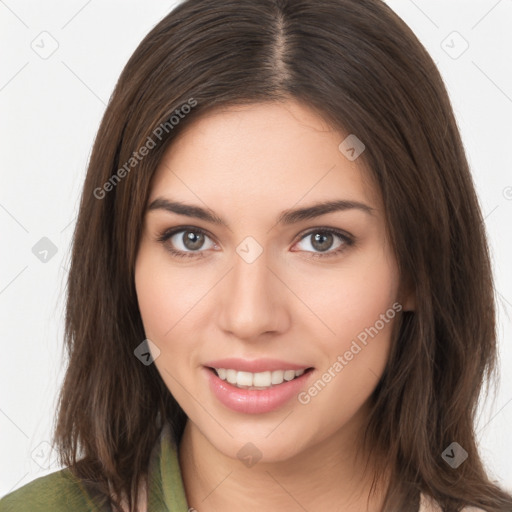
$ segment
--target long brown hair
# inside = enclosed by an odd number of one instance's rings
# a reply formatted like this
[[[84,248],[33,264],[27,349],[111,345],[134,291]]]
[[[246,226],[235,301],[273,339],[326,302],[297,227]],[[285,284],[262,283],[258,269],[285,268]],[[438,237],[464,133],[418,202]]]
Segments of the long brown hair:
[[[496,349],[494,291],[483,220],[457,126],[443,81],[430,56],[404,22],[380,0],[185,0],[154,27],[137,48],[122,72],[104,115],[92,151],[75,231],[69,276],[65,334],[69,364],[61,392],[54,439],[60,453],[60,461],[82,479],[94,482],[108,500],[109,489],[127,496],[131,512],[136,510],[139,484],[145,480],[149,455],[164,422],[170,422],[176,443],[181,437],[187,416],[169,392],[154,365],[142,365],[133,351],[145,338],[134,283],[134,265],[152,176],[163,154],[181,130],[200,115],[218,107],[295,98],[310,106],[332,125],[355,134],[367,146],[360,159],[370,171],[382,194],[389,234],[403,282],[413,287],[416,295],[416,311],[404,313],[384,373],[372,395],[373,405],[364,442],[386,454],[385,463],[393,472],[383,511],[416,511],[420,491],[436,499],[445,511],[457,511],[466,504],[494,512],[512,511],[512,497],[489,481],[476,447],[474,425],[477,402],[484,383],[496,375]],[[443,460],[442,453],[455,440],[468,454],[468,459],[455,470]]]

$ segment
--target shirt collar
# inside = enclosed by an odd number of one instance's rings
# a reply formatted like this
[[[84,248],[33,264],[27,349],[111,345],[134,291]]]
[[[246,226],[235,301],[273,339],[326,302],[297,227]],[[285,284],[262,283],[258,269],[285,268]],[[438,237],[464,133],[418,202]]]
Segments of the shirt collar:
[[[179,463],[178,452],[178,447],[175,442],[169,424],[165,423],[160,434],[159,438],[152,451],[150,459],[148,477],[148,511],[156,510],[164,512],[186,512],[189,510],[187,502]]]

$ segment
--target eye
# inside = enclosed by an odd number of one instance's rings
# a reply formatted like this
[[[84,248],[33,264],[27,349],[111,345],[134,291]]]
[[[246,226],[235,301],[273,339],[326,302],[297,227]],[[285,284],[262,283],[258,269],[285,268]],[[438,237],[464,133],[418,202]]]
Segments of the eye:
[[[203,229],[192,227],[180,227],[167,230],[158,237],[157,241],[163,243],[165,247],[172,255],[180,258],[195,257],[204,257],[204,252],[208,249],[214,248],[215,244]],[[311,257],[316,258],[323,258],[336,256],[354,244],[354,239],[345,232],[331,228],[316,228],[303,235],[299,242],[300,243],[311,237],[311,241],[307,244],[312,248],[312,251],[306,247],[301,249],[306,252],[312,252]],[[337,238],[339,240],[334,246],[334,251],[332,247]],[[204,245],[208,239],[212,243]]]
[[[180,257],[204,257],[203,251],[199,249],[209,249],[215,246],[215,244],[205,247],[204,248],[205,240],[210,239],[208,235],[202,230],[198,228],[185,228],[181,227],[176,229],[168,230],[158,237],[158,241],[164,244],[165,248],[175,256]]]
[[[312,247],[313,251],[312,257],[331,257],[339,254],[354,244],[354,239],[344,232],[331,228],[316,228],[307,233],[301,238],[300,243],[310,238],[310,242],[306,244],[306,252],[311,252],[307,247],[307,246]],[[335,250],[330,250],[337,237],[338,242],[334,247]]]

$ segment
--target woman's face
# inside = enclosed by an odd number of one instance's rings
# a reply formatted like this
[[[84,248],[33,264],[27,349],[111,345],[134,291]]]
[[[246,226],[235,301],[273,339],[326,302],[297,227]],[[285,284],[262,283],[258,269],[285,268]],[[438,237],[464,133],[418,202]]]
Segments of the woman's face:
[[[167,386],[194,425],[215,448],[233,459],[251,441],[264,461],[285,460],[352,427],[355,432],[367,411],[367,401],[382,373],[388,357],[392,326],[405,304],[398,295],[399,275],[386,232],[382,204],[349,142],[338,148],[348,134],[329,129],[323,119],[300,103],[290,101],[223,109],[198,119],[182,132],[162,159],[153,180],[135,272],[136,289],[146,336],[158,349],[154,363]],[[313,209],[316,204],[339,201],[338,209]],[[221,367],[222,380],[210,367]]]

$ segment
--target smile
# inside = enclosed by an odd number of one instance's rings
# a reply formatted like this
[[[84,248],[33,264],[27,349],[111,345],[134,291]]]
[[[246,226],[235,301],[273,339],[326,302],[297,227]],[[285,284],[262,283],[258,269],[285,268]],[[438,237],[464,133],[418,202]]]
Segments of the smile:
[[[202,369],[212,395],[219,403],[235,412],[246,414],[258,414],[267,413],[279,409],[289,403],[302,391],[306,388],[314,372],[314,368],[305,368],[294,370],[280,370],[252,372],[227,368],[203,367]]]

